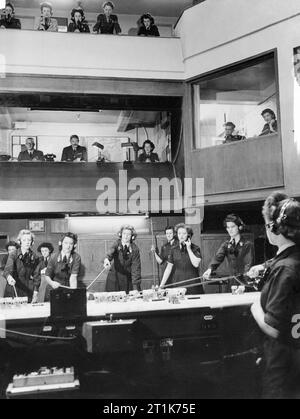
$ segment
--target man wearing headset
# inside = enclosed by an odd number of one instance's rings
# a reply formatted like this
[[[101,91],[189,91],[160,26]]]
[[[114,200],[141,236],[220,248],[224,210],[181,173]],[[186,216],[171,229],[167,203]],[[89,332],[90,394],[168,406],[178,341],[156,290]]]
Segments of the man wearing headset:
[[[53,32],[57,32],[58,30],[58,23],[56,19],[52,18],[53,12],[52,4],[48,2],[44,2],[40,4],[41,16],[39,24],[37,30],[44,31]]]
[[[53,289],[57,289],[61,286],[73,288],[77,288],[77,281],[78,275],[80,271],[81,265],[81,258],[79,254],[75,251],[77,244],[77,235],[69,232],[64,235],[59,243],[59,252],[52,255],[48,263],[47,268],[45,274],[45,279],[50,287]],[[45,295],[48,295],[47,291]]]
[[[264,398],[273,399],[299,396],[300,386],[300,350],[299,327],[300,303],[300,204],[296,200],[287,198],[287,196],[279,192],[275,192],[266,199],[263,208],[263,214],[267,236],[270,243],[278,248],[277,254],[268,264],[264,277],[264,284],[260,297],[253,305],[251,309],[254,318],[264,335],[263,349],[264,353],[263,362],[262,389]],[[254,278],[261,267],[257,266],[250,269],[247,275]]]
[[[108,276],[106,286],[106,291],[126,291],[128,294],[135,286],[139,292],[141,289],[141,268],[140,253],[138,248],[134,241],[137,235],[133,226],[127,225],[122,227],[119,233],[119,238],[112,246],[104,261],[104,267],[111,270]],[[112,262],[114,263],[112,267]]]
[[[229,214],[224,221],[224,226],[228,233],[230,238],[223,243],[218,250],[210,264],[209,268],[203,275],[203,279],[208,280],[213,275],[224,260],[227,259],[229,267],[229,274],[234,276],[247,273],[252,265],[254,260],[254,246],[250,241],[243,239],[241,232],[244,230],[244,224],[240,217],[234,214]],[[228,281],[226,292],[231,292],[231,285],[240,285],[235,280]]]
[[[14,7],[12,3],[7,3],[4,12],[0,21],[0,29],[21,29],[21,24],[20,20],[14,17],[15,12]]]
[[[16,251],[9,254],[3,276],[7,280],[7,284],[4,297],[16,297],[15,290],[17,291],[17,297],[27,297],[33,303],[37,302],[38,291],[40,286],[39,263],[39,258],[32,250],[32,246],[34,242],[34,234],[29,230],[21,230],[18,235],[17,242],[20,247]]]

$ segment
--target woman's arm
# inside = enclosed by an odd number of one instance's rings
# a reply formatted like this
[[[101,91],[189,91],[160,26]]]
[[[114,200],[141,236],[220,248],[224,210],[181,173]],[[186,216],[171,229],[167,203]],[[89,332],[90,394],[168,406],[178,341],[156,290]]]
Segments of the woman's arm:
[[[186,242],[187,249],[189,256],[190,260],[192,264],[195,268],[199,268],[201,261],[201,257],[199,257],[196,255],[194,253],[191,246],[192,246],[192,243],[190,239]]]
[[[168,262],[167,266],[164,272],[164,273],[160,286],[162,288],[164,287],[167,281],[171,274],[173,266],[174,265],[169,262]]]
[[[278,330],[272,327],[265,323],[265,314],[261,306],[261,304],[259,300],[258,301],[254,303],[251,307],[251,311],[254,318],[261,330],[268,336],[274,339],[278,339],[278,338],[280,334]]]

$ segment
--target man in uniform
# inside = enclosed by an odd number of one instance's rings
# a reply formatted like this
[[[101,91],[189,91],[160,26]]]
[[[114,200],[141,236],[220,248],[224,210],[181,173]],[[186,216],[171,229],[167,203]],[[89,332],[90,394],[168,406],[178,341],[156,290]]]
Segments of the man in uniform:
[[[234,123],[230,122],[226,122],[224,126],[225,128],[225,140],[223,141],[223,145],[224,144],[230,143],[242,140],[245,140],[245,137],[240,135],[235,135],[233,134],[236,127]]]
[[[70,137],[70,141],[71,145],[67,147],[66,146],[63,150],[61,161],[67,161],[71,162],[78,161],[87,161],[87,152],[86,148],[79,145],[79,138],[77,135],[73,135]]]
[[[26,139],[26,150],[20,152],[18,157],[18,161],[43,161],[44,157],[43,152],[35,149],[35,143],[33,138],[30,137]]]

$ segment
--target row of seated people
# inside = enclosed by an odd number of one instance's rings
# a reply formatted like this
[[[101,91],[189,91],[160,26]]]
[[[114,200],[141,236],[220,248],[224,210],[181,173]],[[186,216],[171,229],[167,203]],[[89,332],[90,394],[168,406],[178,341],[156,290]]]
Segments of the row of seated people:
[[[61,162],[87,162],[88,160],[86,147],[79,145],[79,137],[76,135],[72,135],[70,138],[70,146],[64,148],[62,153]],[[35,148],[35,142],[33,138],[30,137],[26,139],[26,150],[20,152],[18,157],[18,161],[42,161],[47,160],[43,152]],[[157,153],[154,153],[155,146],[153,142],[149,140],[146,140],[141,148],[144,151],[138,156],[138,161],[142,163],[154,163],[159,162],[159,158]]]
[[[118,34],[122,32],[117,15],[113,14],[114,4],[108,0],[102,4],[103,12],[97,16],[97,22],[93,28],[93,33],[100,34]],[[58,31],[58,21],[53,17],[53,8],[50,2],[44,2],[40,4],[41,12],[41,16],[37,30],[41,31],[56,32]],[[84,10],[80,7],[73,9],[71,13],[71,21],[68,26],[68,32],[90,33],[90,29],[88,23],[85,18]],[[149,13],[145,13],[140,18],[137,25],[139,26],[137,34],[139,36],[150,36],[159,37],[160,35],[158,28],[155,24],[154,19]],[[15,17],[15,9],[13,3],[7,3],[0,21],[0,29],[21,29],[21,21]]]
[[[41,243],[38,248],[39,255],[33,251],[35,236],[30,230],[21,230],[16,242],[9,242],[6,247],[8,253],[2,261],[1,268],[3,272],[5,290],[4,297],[28,297],[29,301],[37,302],[43,274],[47,285],[46,299],[49,299],[50,290],[62,287],[77,288],[79,277],[82,273],[81,258],[76,249],[78,240],[77,235],[69,232],[64,234],[58,244],[58,252],[54,252],[54,246],[50,243]],[[176,227],[170,226],[166,227],[166,241],[160,251],[153,246],[151,250],[158,264],[166,266],[161,282],[161,287],[183,281],[190,283],[191,279],[195,279],[189,292],[197,294],[204,291],[199,280],[199,270],[201,259],[201,252],[200,247],[193,243],[193,231],[190,226],[180,223]],[[117,239],[111,246],[104,259],[103,266],[109,272],[106,284],[106,291],[131,291],[135,285],[141,291],[141,256],[139,248],[135,241],[138,235],[133,225],[124,225],[117,234]],[[242,237],[243,222],[237,215],[229,214],[224,221],[224,225],[230,237],[222,245],[211,262],[210,267],[203,275],[208,280],[226,258],[231,269],[234,274],[245,274],[253,264],[253,244]],[[234,284],[230,282],[228,290]]]
[[[277,133],[278,129],[278,125],[277,121],[276,116],[273,110],[272,110],[268,108],[262,111],[261,115],[265,121],[266,122],[259,136],[262,136]],[[230,143],[246,139],[246,137],[241,135],[235,134],[234,133],[236,126],[233,122],[227,122],[224,124],[225,132],[225,138],[223,142],[223,144]]]

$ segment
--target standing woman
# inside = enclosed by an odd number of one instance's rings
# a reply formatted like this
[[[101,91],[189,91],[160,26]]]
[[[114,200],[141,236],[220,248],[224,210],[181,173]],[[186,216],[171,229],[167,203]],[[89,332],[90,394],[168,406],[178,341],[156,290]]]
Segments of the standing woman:
[[[178,241],[175,232],[175,228],[172,226],[167,226],[165,229],[165,233],[167,241],[162,245],[160,253],[159,253],[158,249],[153,246],[151,247],[151,251],[152,251],[159,266],[160,265],[164,265],[164,269],[165,268],[168,261],[168,258],[171,253],[172,248],[177,245]],[[173,275],[174,273],[174,269],[168,279],[168,283],[172,282]]]
[[[139,28],[137,36],[150,36],[159,37],[160,35],[159,31],[156,25],[155,26],[154,18],[148,13],[142,15],[140,19],[141,25]]]
[[[300,367],[299,369],[300,348],[296,346],[300,336],[293,336],[294,320],[295,313],[299,316],[300,311],[300,205],[295,199],[284,199],[279,201],[278,197],[283,195],[275,192],[266,199],[263,208],[263,214],[268,239],[270,243],[278,248],[277,254],[269,264],[264,279],[264,285],[259,300],[252,305],[251,310],[255,320],[264,334],[263,393],[263,398],[281,398],[290,397],[299,389]]]
[[[119,238],[112,246],[104,261],[104,267],[111,270],[108,276],[106,286],[106,291],[124,291],[128,293],[136,287],[138,291],[141,291],[141,269],[140,252],[138,247],[134,242],[137,236],[137,234],[133,226],[127,225],[123,226],[118,234]],[[114,262],[113,267],[112,262]]]
[[[93,31],[99,34],[117,34],[121,33],[121,28],[118,22],[118,18],[117,15],[112,14],[113,8],[114,10],[114,4],[110,1],[106,1],[108,2],[104,2],[102,6],[103,10],[103,14],[99,14],[97,18],[97,22],[94,27]]]
[[[252,243],[242,237],[242,233],[245,227],[245,225],[239,216],[234,214],[229,214],[225,219],[223,224],[227,231],[230,238],[221,245],[210,264],[209,269],[203,274],[203,278],[208,281],[212,274],[213,275],[226,258],[227,259],[229,268],[229,275],[237,276],[245,274],[248,272],[254,261],[254,247]],[[239,283],[234,280],[228,282],[226,291],[231,293],[231,285],[239,285]]]
[[[76,234],[75,234],[69,232],[64,235],[59,243],[59,252],[52,255],[49,261],[45,274],[45,278],[49,286],[46,295],[46,300],[48,297],[49,289],[56,289],[62,286],[73,288],[77,288],[77,280],[81,266],[81,258],[79,254],[75,252],[78,240]]]
[[[177,245],[172,248],[168,259],[168,263],[161,282],[160,286],[164,288],[172,272],[173,268],[175,270],[172,283],[175,283],[199,277],[199,268],[201,261],[201,254],[200,247],[192,243],[193,231],[190,227],[182,223],[177,225],[175,229],[178,240]],[[203,294],[203,287],[198,285],[194,287],[188,288],[188,294]],[[199,280],[195,280],[194,283],[199,283]],[[190,282],[185,285],[191,285]],[[183,283],[182,287],[184,287]]]
[[[85,33],[90,33],[90,30],[88,25],[85,20],[85,17],[83,9],[79,7],[80,8],[74,8],[71,13],[71,21],[68,26],[68,32]]]
[[[53,245],[50,243],[45,243],[47,242],[40,244],[37,250],[41,255],[40,262],[40,270],[42,274],[45,274],[46,270],[47,267],[50,260],[50,258],[54,250]]]
[[[20,247],[16,251],[9,254],[8,257],[3,276],[7,281],[4,297],[15,297],[14,286],[19,297],[27,297],[33,303],[37,302],[38,291],[40,286],[39,265],[39,257],[33,252],[31,248],[34,242],[34,234],[29,230],[21,230],[18,235],[17,242]]]

